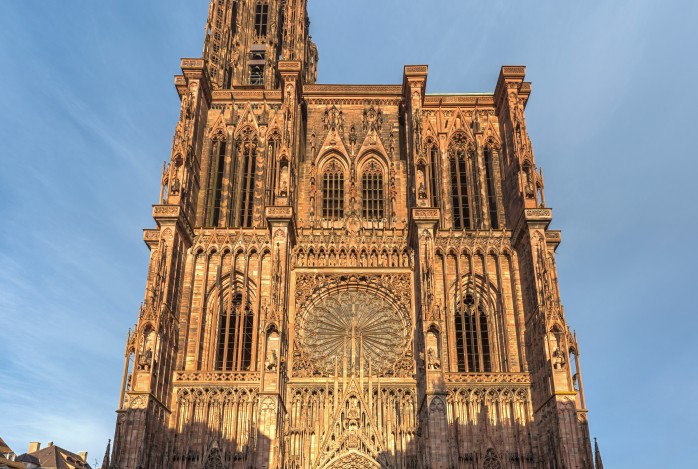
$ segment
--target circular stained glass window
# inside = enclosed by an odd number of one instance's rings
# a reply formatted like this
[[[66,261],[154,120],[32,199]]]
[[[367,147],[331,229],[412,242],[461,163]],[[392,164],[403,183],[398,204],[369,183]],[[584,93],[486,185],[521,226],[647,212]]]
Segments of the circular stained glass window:
[[[358,369],[363,356],[364,369],[368,370],[369,362],[373,372],[380,373],[390,368],[404,351],[409,333],[403,323],[400,312],[389,302],[377,295],[364,291],[346,291],[332,294],[315,303],[304,317],[300,330],[300,337],[304,352],[317,369],[333,374],[336,366],[341,375],[346,358],[348,370]]]

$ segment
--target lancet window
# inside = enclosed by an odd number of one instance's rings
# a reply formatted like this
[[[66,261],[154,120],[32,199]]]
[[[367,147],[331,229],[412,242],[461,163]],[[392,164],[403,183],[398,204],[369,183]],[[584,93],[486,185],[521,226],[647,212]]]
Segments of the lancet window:
[[[384,199],[383,174],[380,166],[374,160],[366,166],[362,176],[362,188],[363,218],[371,220],[381,220],[384,216]]]
[[[255,32],[258,37],[263,38],[267,36],[268,23],[269,7],[268,3],[264,2],[257,2],[255,9]]]
[[[221,209],[223,190],[224,175],[225,171],[226,141],[220,136],[212,141],[210,155],[211,168],[208,187],[208,196],[207,198],[209,202],[207,222],[207,226],[218,226],[221,216]]]
[[[471,210],[468,187],[468,144],[466,136],[462,134],[457,134],[453,139],[449,147],[452,210],[453,220],[453,227],[456,229],[471,229]]]
[[[323,175],[323,199],[322,214],[323,218],[330,220],[337,220],[343,218],[344,214],[344,174],[340,165],[336,161],[332,161],[328,165]]]
[[[455,314],[456,349],[458,372],[492,372],[490,349],[490,344],[487,314],[480,300],[469,293],[461,298],[456,298]]]
[[[233,36],[237,34],[237,26],[238,6],[238,2],[239,1],[235,0],[233,2],[231,20],[232,34]]]
[[[248,130],[239,141],[238,147],[239,157],[242,163],[242,177],[240,189],[240,201],[238,215],[238,226],[244,228],[249,228],[253,226],[254,211],[255,189],[257,150],[258,143],[257,136]]]
[[[218,343],[215,368],[220,371],[246,371],[250,369],[253,343],[254,316],[250,304],[243,305],[242,293],[235,293],[231,301],[225,305],[219,316],[218,333]]]
[[[288,188],[282,188],[283,181],[279,180],[281,179],[280,168],[277,160],[279,155],[279,151],[281,144],[281,136],[275,131],[269,139],[266,158],[266,161],[268,161],[267,178],[265,193],[265,199],[267,204],[271,205],[275,195],[280,195],[282,191],[287,191]],[[273,193],[276,187],[278,194]]]
[[[497,209],[497,200],[495,188],[494,165],[493,152],[490,146],[486,146],[484,154],[485,158],[485,174],[489,214],[490,226],[495,229],[499,229],[499,223]]]
[[[432,144],[429,151],[430,159],[430,201],[432,207],[439,207],[439,202],[438,165],[439,152],[436,144]]]

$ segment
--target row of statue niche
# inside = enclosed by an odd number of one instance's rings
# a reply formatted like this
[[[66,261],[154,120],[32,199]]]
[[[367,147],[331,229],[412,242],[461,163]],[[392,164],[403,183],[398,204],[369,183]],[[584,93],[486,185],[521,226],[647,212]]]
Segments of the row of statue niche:
[[[324,250],[317,255],[311,250],[306,257],[304,251],[300,250],[296,256],[296,266],[301,267],[373,267],[412,268],[414,261],[414,250],[410,249],[409,252],[404,250],[400,253],[393,251],[391,255],[387,251],[382,251],[379,256],[377,250],[371,250],[370,254],[363,248],[357,256],[356,251],[352,250],[349,255],[343,249],[338,256],[334,250],[330,250],[329,255],[325,254]]]

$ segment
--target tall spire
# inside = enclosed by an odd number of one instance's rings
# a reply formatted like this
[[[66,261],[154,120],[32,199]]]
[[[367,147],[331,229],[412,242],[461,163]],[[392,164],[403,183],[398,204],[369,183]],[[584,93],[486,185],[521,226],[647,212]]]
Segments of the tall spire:
[[[603,469],[603,464],[598,444],[596,437],[595,440],[595,463],[596,469]]]
[[[309,21],[307,13],[307,0],[211,0],[203,54],[214,89],[229,89],[239,86],[262,86],[268,89],[274,89],[278,86],[277,65],[279,60],[292,60],[301,62],[305,83],[315,83],[317,71],[317,49],[309,34]]]

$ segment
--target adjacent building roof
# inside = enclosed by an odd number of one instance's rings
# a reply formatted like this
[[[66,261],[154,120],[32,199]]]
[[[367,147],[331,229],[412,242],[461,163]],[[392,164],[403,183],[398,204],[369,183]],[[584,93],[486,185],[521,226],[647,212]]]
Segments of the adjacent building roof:
[[[0,468],[21,469],[25,469],[25,465],[20,462],[10,460],[5,456],[14,453],[4,440],[0,436]]]
[[[41,469],[92,469],[90,465],[86,462],[78,455],[55,445],[52,445],[35,452],[19,456],[16,461],[38,464]]]

